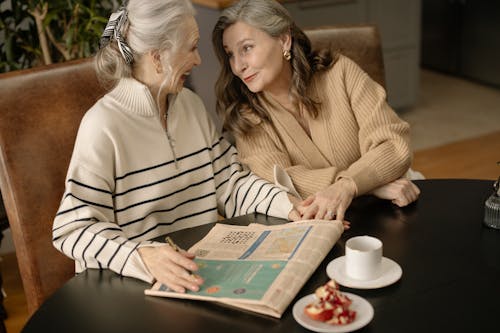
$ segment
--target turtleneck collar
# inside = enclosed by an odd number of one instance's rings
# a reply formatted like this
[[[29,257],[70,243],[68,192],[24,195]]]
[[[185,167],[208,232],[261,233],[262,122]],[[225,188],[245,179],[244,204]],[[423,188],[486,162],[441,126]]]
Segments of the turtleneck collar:
[[[133,78],[123,78],[118,83],[113,90],[108,93],[108,96],[114,99],[116,103],[118,103],[121,109],[126,112],[147,117],[157,116],[158,111],[155,99],[147,86]],[[171,106],[174,99],[169,96],[169,107]]]

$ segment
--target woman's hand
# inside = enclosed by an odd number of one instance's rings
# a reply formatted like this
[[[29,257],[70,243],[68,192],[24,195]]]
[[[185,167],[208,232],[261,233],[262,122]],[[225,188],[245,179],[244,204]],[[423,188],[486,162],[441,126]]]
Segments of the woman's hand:
[[[300,204],[299,209],[303,219],[323,219],[330,220],[335,219],[343,221],[346,211],[356,194],[357,189],[355,184],[351,179],[345,178],[341,178],[333,184],[326,188],[309,197]]]
[[[298,221],[302,219],[302,217],[298,209],[298,208],[300,205],[301,200],[298,198],[290,194],[288,194],[288,197],[293,206],[292,210],[289,212],[288,219],[291,221]]]
[[[168,245],[156,247],[140,247],[138,251],[143,261],[155,279],[177,292],[184,292],[188,289],[194,291],[198,291],[200,285],[204,282],[202,278],[190,272],[197,271],[198,267],[193,260],[194,254],[181,250],[178,252]]]
[[[420,193],[419,189],[414,183],[409,180],[405,178],[401,178],[392,182],[374,189],[371,193],[375,196],[382,199],[391,200],[392,202],[400,207],[403,207],[417,200]]]

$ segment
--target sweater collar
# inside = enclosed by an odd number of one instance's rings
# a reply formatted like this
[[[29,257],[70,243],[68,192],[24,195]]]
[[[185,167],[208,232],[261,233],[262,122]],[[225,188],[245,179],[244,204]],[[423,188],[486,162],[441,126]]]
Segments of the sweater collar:
[[[310,164],[309,167],[318,168],[325,168],[329,166],[329,162],[319,147],[318,143],[325,140],[323,135],[318,136],[313,135],[320,130],[315,127],[318,125],[318,121],[310,118],[309,114],[305,114],[308,121],[312,137],[309,137],[308,135],[293,115],[288,111],[268,93],[263,92],[258,95],[262,104],[268,111],[272,122],[280,134],[288,144],[292,144],[302,152],[306,157]]]
[[[133,114],[148,117],[157,116],[158,111],[155,99],[152,95],[148,87],[134,78],[123,78],[118,83],[113,90],[110,91],[108,95],[115,100],[115,101],[123,111]],[[169,109],[171,108],[176,96],[177,95],[168,95]]]

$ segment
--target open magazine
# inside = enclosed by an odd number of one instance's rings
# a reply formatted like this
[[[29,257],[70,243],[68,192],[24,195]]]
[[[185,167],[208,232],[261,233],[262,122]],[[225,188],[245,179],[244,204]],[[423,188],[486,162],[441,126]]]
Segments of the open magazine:
[[[254,223],[247,226],[216,224],[207,235],[189,250],[197,255],[195,259],[200,269],[195,272],[206,280],[198,292],[177,293],[158,282],[144,292],[148,295],[213,301],[279,318],[318,266],[336,243],[343,231],[343,224],[339,221],[307,220],[272,226],[268,226]]]

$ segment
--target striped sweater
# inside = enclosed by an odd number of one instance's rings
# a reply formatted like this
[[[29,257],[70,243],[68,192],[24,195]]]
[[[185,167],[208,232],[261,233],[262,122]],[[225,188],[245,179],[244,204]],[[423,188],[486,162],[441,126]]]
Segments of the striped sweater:
[[[348,58],[340,55],[337,61],[329,70],[316,74],[309,89],[314,99],[321,102],[318,117],[312,118],[306,114],[311,136],[309,136],[292,114],[283,107],[268,94],[260,92],[259,99],[262,104],[269,112],[272,124],[262,122],[252,113],[248,118],[256,124],[256,129],[250,137],[236,137],[236,144],[242,162],[249,165],[250,169],[258,175],[269,180],[274,179],[273,166],[277,165],[289,175],[298,193],[304,198],[328,186],[343,176],[352,179],[357,187],[358,195],[365,194],[404,175],[410,166],[411,158],[409,143],[409,125],[398,117],[386,102],[385,90],[368,76],[359,66]]]
[[[120,274],[152,282],[153,278],[138,254],[137,247],[164,245],[150,240],[177,230],[217,221],[219,214],[229,217],[256,212],[286,218],[292,207],[286,192],[254,175],[239,162],[236,150],[223,138],[219,136],[199,97],[187,89],[183,89],[177,96],[169,96],[168,126],[172,147],[161,124],[156,105],[147,87],[134,79],[123,79],[115,88],[97,102],[86,114],[81,122],[67,176],[65,192],[53,224],[53,242],[55,247],[76,261],[76,271],[80,272],[88,268],[110,269]]]

